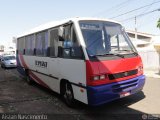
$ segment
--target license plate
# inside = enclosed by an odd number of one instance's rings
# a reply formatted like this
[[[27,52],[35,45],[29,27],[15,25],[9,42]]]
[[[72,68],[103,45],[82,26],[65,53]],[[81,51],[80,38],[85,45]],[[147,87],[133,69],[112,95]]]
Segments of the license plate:
[[[129,92],[124,92],[120,93],[120,98],[128,96],[132,93]]]

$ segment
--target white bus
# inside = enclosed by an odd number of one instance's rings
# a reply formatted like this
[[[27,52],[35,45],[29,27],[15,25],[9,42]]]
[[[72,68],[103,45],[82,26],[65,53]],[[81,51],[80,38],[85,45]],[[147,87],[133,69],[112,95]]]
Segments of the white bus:
[[[141,91],[144,85],[145,81],[145,77],[143,74],[143,67],[141,59],[121,24],[117,22],[110,20],[105,19],[83,18],[75,18],[57,22],[55,22],[43,25],[32,30],[18,37],[17,38],[17,68],[20,73],[25,76],[28,83],[34,81],[62,95],[67,105],[73,106],[76,100],[84,103],[90,105],[100,105]]]

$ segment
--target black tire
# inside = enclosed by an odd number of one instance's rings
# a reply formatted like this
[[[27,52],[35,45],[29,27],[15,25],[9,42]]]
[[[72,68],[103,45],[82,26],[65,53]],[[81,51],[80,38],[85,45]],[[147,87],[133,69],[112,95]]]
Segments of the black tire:
[[[3,64],[3,68],[6,69],[8,68],[4,65],[6,64]]]
[[[63,94],[62,95],[64,100],[67,105],[67,106],[71,107],[75,107],[75,101],[72,88],[71,84],[69,82],[65,82],[63,86],[64,87],[63,90]]]
[[[29,73],[30,72],[26,71],[26,80],[29,85],[32,85],[33,82],[29,75]]]
[[[4,64],[4,69],[8,69],[7,68]]]

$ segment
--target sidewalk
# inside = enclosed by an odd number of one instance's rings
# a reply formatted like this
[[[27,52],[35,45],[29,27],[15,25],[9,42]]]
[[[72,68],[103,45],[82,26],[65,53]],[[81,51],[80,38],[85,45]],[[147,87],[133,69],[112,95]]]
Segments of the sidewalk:
[[[144,75],[145,73],[146,77],[156,78],[160,78],[160,73],[159,75],[158,71],[150,70],[144,70]]]

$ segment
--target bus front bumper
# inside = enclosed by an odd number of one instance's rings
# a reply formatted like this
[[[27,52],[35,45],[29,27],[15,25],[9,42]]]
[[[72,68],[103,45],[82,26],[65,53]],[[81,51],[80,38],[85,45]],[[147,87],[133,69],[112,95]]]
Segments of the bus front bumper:
[[[131,95],[136,93],[142,90],[145,82],[145,77],[146,76],[143,75],[139,76],[135,78],[130,79],[122,81],[109,84],[97,86],[88,86],[87,88],[88,100],[88,104],[94,106],[100,105],[117,99]]]

